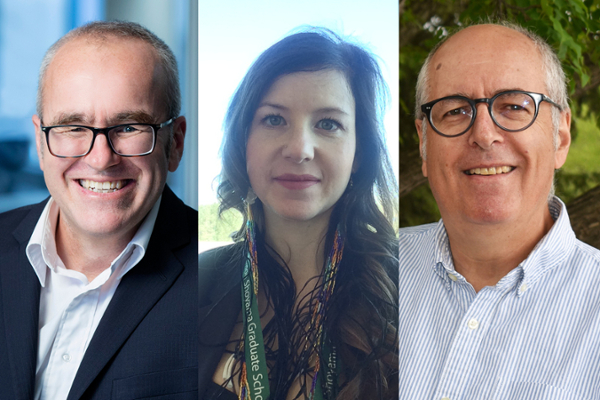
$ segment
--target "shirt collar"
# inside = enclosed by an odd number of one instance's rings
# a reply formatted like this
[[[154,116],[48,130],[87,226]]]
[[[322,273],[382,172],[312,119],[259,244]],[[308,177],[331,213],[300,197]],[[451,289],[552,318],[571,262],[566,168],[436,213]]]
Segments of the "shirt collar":
[[[520,295],[527,289],[531,287],[546,273],[558,265],[563,264],[574,248],[576,239],[575,234],[571,226],[570,221],[565,204],[559,198],[554,196],[549,203],[549,210],[551,215],[555,222],[550,230],[538,243],[534,248],[530,254],[520,265],[523,269],[524,276],[523,281],[525,285],[519,293]]]
[[[447,232],[443,220],[440,220],[434,230],[433,241],[434,272],[444,281],[444,285],[447,290],[451,290],[451,285],[452,281],[466,282],[466,279],[455,270]]]
[[[556,266],[564,262],[573,248],[576,238],[571,226],[566,207],[558,197],[553,196],[548,205],[551,216],[555,222],[549,231],[537,244],[529,255],[517,268],[521,270],[519,276],[521,283],[518,295],[522,295],[526,290],[530,288],[547,272]],[[454,276],[459,280],[465,279],[455,271],[447,232],[441,219],[434,230],[434,271],[449,285],[449,274]]]
[[[59,208],[54,200],[50,198],[43,210],[31,236],[26,248],[26,254],[43,288],[45,286],[46,278],[46,274],[49,268],[55,269],[59,267],[64,267],[57,253],[55,239],[55,234],[58,218]],[[132,239],[121,253],[111,264],[111,269],[120,260],[125,257],[131,255],[134,248],[138,249],[138,254],[135,260],[126,267],[121,273],[122,276],[143,258],[155,224],[162,197],[161,195],[151,210],[145,218]]]

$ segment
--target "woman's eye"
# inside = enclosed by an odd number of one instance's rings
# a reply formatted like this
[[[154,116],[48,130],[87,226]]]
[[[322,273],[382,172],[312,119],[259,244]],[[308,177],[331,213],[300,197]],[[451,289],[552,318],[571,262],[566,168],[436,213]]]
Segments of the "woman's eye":
[[[284,121],[283,117],[276,115],[270,115],[266,117],[265,117],[263,121],[268,125],[271,126],[278,126],[283,125],[285,121]]]
[[[324,120],[320,120],[317,124],[317,128],[320,129],[327,131],[334,131],[338,129],[340,129],[340,124],[333,120],[329,119],[322,119]]]

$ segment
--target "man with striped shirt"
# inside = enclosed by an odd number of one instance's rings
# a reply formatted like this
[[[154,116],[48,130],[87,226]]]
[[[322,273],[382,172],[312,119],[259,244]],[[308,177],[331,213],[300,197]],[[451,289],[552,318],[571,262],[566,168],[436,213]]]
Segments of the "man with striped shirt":
[[[517,399],[600,399],[600,252],[575,239],[564,204],[553,193],[553,172],[564,164],[569,149],[571,113],[568,105],[564,73],[554,52],[542,39],[518,26],[507,24],[484,24],[462,29],[433,50],[422,67],[417,86],[416,126],[421,140],[422,170],[428,179],[443,219],[438,223],[400,230],[400,398],[446,400]]]

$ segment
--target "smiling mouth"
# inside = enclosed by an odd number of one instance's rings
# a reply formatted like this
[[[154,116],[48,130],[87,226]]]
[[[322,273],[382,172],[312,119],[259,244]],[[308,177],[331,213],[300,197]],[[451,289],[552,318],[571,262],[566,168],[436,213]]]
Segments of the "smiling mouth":
[[[505,174],[510,172],[515,169],[515,167],[509,166],[498,166],[500,167],[479,168],[475,168],[468,170],[464,171],[465,174],[470,175],[492,175]]]
[[[119,190],[128,184],[130,180],[122,180],[112,181],[98,182],[84,179],[80,179],[79,182],[80,186],[90,191],[98,193],[111,193]]]

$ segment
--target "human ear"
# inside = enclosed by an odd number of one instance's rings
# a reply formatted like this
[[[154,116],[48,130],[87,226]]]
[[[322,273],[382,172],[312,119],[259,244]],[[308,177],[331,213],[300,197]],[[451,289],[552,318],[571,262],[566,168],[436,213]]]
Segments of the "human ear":
[[[35,131],[36,146],[38,157],[40,168],[43,172],[44,169],[43,156],[43,141],[42,139],[43,133],[41,129],[41,119],[36,115],[32,115],[32,121],[34,125]]]
[[[562,167],[566,160],[570,146],[571,140],[570,128],[571,124],[571,113],[570,108],[560,114],[560,121],[557,138],[556,139],[555,160],[555,164],[554,168],[558,169]]]
[[[168,155],[168,171],[173,172],[177,169],[183,154],[184,148],[184,142],[186,131],[186,120],[184,116],[179,116],[173,123],[173,130],[172,143],[170,147],[170,151]]]
[[[424,137],[423,127],[424,119],[416,119],[415,124],[419,138],[419,145],[420,153],[422,161],[422,172],[425,177],[427,177],[427,168],[426,153],[425,155],[426,149],[424,144],[423,135]]]

